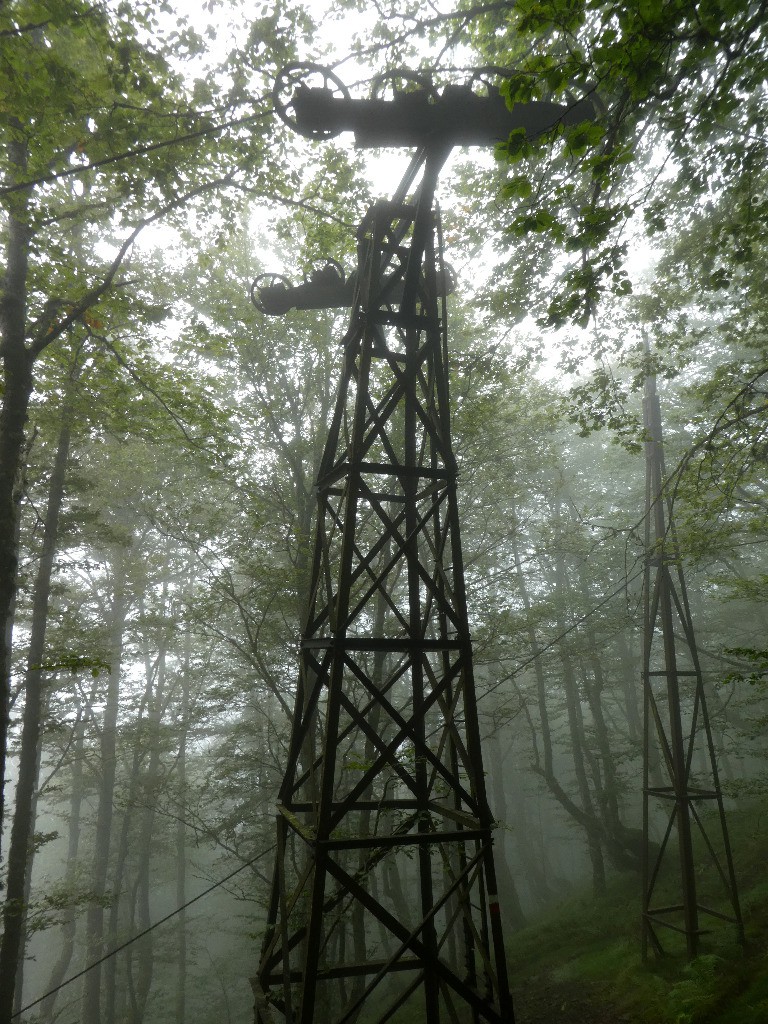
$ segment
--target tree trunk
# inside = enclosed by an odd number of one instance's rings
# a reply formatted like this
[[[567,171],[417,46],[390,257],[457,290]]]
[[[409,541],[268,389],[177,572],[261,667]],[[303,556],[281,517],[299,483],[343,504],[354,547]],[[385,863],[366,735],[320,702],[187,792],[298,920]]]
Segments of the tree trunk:
[[[42,549],[34,591],[29,651],[24,689],[25,695],[16,797],[8,860],[7,893],[3,913],[3,935],[0,949],[0,1024],[10,1024],[13,1011],[15,986],[20,958],[23,954],[22,932],[25,915],[25,892],[33,855],[31,840],[34,829],[34,798],[39,772],[39,749],[42,721],[45,709],[43,664],[51,582],[70,443],[70,417],[67,412],[61,427],[56,457],[50,481],[44,528]]]
[[[67,862],[65,881],[69,886],[75,881],[81,826],[81,814],[84,791],[83,786],[83,759],[86,724],[95,694],[93,687],[86,706],[82,709],[74,728],[74,735],[70,803],[68,822],[68,839]],[[61,925],[62,943],[58,958],[51,971],[45,990],[52,993],[41,1003],[40,1012],[42,1020],[52,1020],[58,993],[55,991],[64,979],[73,955],[77,921],[75,905],[73,905],[66,908]]]
[[[525,611],[529,644],[537,687],[537,699],[539,711],[543,762],[543,773],[545,778],[553,776],[553,764],[552,745],[546,694],[546,683],[540,649],[531,616],[532,607],[523,570],[516,532],[516,520],[511,540],[516,578],[521,599]],[[539,760],[538,750],[534,752],[537,764]],[[511,514],[516,519],[514,509]]]
[[[621,667],[626,717],[630,742],[635,749],[642,751],[643,735],[642,718],[635,685],[635,678],[640,675],[640,668],[634,663],[624,631],[620,631],[617,640]]]
[[[189,676],[191,661],[191,635],[188,630],[185,637],[185,650],[182,677],[181,726],[177,767],[180,811],[176,829],[176,864],[177,878],[176,893],[177,907],[183,908],[186,901],[186,826],[183,820],[183,810],[186,801],[187,779],[186,767],[189,720],[190,691]],[[186,1024],[186,976],[187,956],[186,911],[182,908],[177,915],[177,945],[176,1024]]]
[[[599,755],[601,812],[609,831],[616,832],[620,828],[618,796],[618,778],[602,703],[602,699],[605,688],[603,666],[598,653],[602,648],[598,647],[594,631],[590,625],[584,624],[588,653],[587,659],[591,672],[591,680],[586,669],[583,678],[585,691],[590,710]],[[589,608],[589,598],[586,583],[582,577],[581,583],[582,595]]]
[[[110,643],[111,667],[101,735],[101,783],[99,789],[92,882],[94,901],[89,905],[86,922],[86,965],[94,964],[103,954],[103,932],[104,916],[103,899],[107,890],[106,884],[110,849],[116,769],[117,744],[116,740],[124,627],[126,618],[126,607],[124,553],[118,547],[113,557],[114,591],[111,620]],[[82,1024],[101,1024],[100,996],[101,980],[101,965],[90,968],[84,979],[82,1009]]]
[[[555,602],[557,631],[561,638],[558,642],[558,649],[563,671],[562,679],[565,693],[574,769],[582,810],[591,819],[596,819],[586,768],[584,730],[577,681],[569,644],[565,638],[566,624],[563,609],[569,595],[564,554],[560,547],[562,540],[561,517],[561,507],[559,499],[555,499],[554,520],[556,531],[555,541],[558,546],[555,556]],[[595,894],[602,894],[605,890],[605,870],[600,839],[593,828],[585,828],[587,843],[593,874],[593,886]]]
[[[34,836],[34,826],[37,819],[38,797],[37,783],[32,798],[30,813],[30,818],[33,830],[30,834],[29,853],[22,902],[23,907],[20,932],[18,961],[16,975],[13,1008],[14,1018],[21,1013],[23,1005],[23,994],[26,950],[28,937],[27,932],[28,917],[32,890],[32,877],[35,853]],[[39,742],[37,747],[35,777],[39,780],[42,742]]]
[[[10,647],[18,562],[18,513],[17,488],[23,457],[25,429],[33,383],[33,357],[26,348],[27,286],[30,233],[27,221],[28,193],[22,192],[11,208],[7,223],[4,285],[0,298],[0,351],[3,373],[3,393],[0,408],[0,671],[2,675],[0,682],[0,837],[3,829],[6,761],[10,723],[11,668]],[[8,146],[9,182],[25,177],[27,158],[26,142],[13,140]],[[21,129],[20,125],[12,118],[12,128]]]
[[[510,793],[511,800],[510,819],[514,824],[517,854],[522,866],[522,876],[526,881],[531,897],[542,907],[547,905],[553,898],[553,891],[549,881],[552,872],[549,863],[549,853],[541,828],[535,829],[533,824],[529,819],[529,802],[522,786],[514,786]],[[520,778],[524,778],[524,766],[516,763],[515,770]]]
[[[569,691],[568,680],[564,678],[571,730],[575,732],[578,752],[574,749],[574,763],[577,771],[582,773],[579,795],[584,796],[584,782],[586,786],[587,805],[580,806],[566,793],[555,774],[551,733],[548,709],[546,681],[535,631],[530,623],[531,605],[525,582],[517,541],[513,538],[512,547],[518,585],[529,622],[528,631],[536,679],[543,761],[538,749],[538,737],[532,725],[532,739],[534,751],[534,771],[542,777],[550,791],[567,813],[585,829],[588,847],[593,866],[593,877],[596,887],[600,885],[601,868],[600,837],[603,828],[595,815],[591,802],[581,750],[581,742],[576,711],[568,697]],[[572,684],[575,689],[575,677],[568,653],[562,646],[560,650],[565,675],[570,670]],[[562,611],[558,606],[557,619],[558,631],[561,635],[565,631]]]
[[[514,878],[501,842],[496,841],[494,854],[502,900],[501,904],[512,930],[524,928],[527,922],[522,907]],[[494,731],[486,740],[490,754],[489,763],[490,767],[489,771],[493,804],[494,818],[504,825],[508,820],[508,815],[503,767],[504,758],[498,733]]]
[[[140,732],[137,740],[148,745],[149,758],[142,786],[144,807],[140,819],[140,830],[137,847],[137,863],[135,888],[136,926],[140,932],[150,928],[150,872],[151,848],[155,819],[155,810],[160,781],[161,753],[160,726],[164,709],[165,689],[165,668],[168,636],[162,635],[159,639],[157,658],[153,666],[150,658],[148,640],[145,636],[145,669],[147,681],[147,727],[148,735],[142,739]],[[134,947],[138,963],[135,981],[131,970],[132,956],[129,960],[129,985],[131,990],[132,1024],[142,1024],[153,979],[153,933],[149,932]],[[167,575],[163,582],[162,610],[167,614]]]
[[[511,541],[517,583],[520,596],[526,615],[526,627],[536,683],[537,702],[538,706],[543,760],[542,767],[536,743],[536,732],[532,728],[532,739],[534,743],[535,765],[547,781],[554,779],[554,772],[551,733],[547,703],[546,682],[537,635],[531,617],[532,607],[521,559],[517,536],[517,519],[513,508],[513,531]],[[550,889],[540,865],[530,858],[528,876],[534,889],[545,904],[551,896]],[[525,797],[520,795],[520,806],[524,811]],[[528,857],[528,845],[524,842],[521,846]]]
[[[131,833],[140,799],[139,795],[152,766],[145,772],[142,767],[147,755],[152,758],[156,745],[145,741],[144,726],[144,708],[148,709],[148,716],[150,720],[155,710],[153,703],[153,670],[149,662],[148,652],[145,648],[145,692],[136,723],[137,738],[134,744],[131,768],[129,773],[130,783],[123,813],[119,839],[116,852],[107,938],[108,948],[113,949],[118,946],[120,913],[127,903],[129,910],[127,929],[132,936],[137,930],[135,915],[139,883],[137,878],[127,900],[124,891],[127,887],[125,882],[128,857],[131,850]],[[127,1016],[129,1003],[132,1015],[138,1014],[138,1005],[132,971],[134,947],[130,945],[126,948],[124,961],[128,985],[119,993],[124,1004],[122,1011],[118,1005],[117,970],[117,957],[111,957],[105,966],[105,983],[104,1018],[109,1024]],[[145,818],[145,813],[142,817],[142,829]]]
[[[134,751],[131,774],[131,781],[120,828],[120,834],[116,849],[107,935],[107,949],[115,949],[118,944],[120,914],[124,903],[124,882],[137,794],[141,762],[141,753],[137,747]],[[117,972],[119,959],[114,955],[105,963],[104,986],[104,1019],[109,1023],[121,1019],[118,1009]],[[130,952],[130,946],[126,953],[126,963]],[[125,996],[124,990],[120,995]]]
[[[359,900],[354,900],[351,923],[355,962],[365,962],[368,952],[363,907]],[[377,596],[373,632],[373,636],[383,636],[384,632],[387,606],[383,594]],[[379,691],[383,686],[386,652],[376,651],[373,656],[373,667],[371,678]],[[360,812],[359,835],[366,836],[370,835],[371,810],[365,809]],[[376,733],[381,734],[381,707],[377,704],[368,716],[371,727]],[[362,976],[351,981],[351,1002],[356,1001],[362,994],[366,980]],[[371,737],[365,737],[363,762],[374,761],[377,752]],[[362,875],[371,852],[361,848],[358,856],[357,871]],[[383,564],[390,554],[390,543],[386,542],[381,558]],[[360,799],[370,799],[372,787],[369,786]]]

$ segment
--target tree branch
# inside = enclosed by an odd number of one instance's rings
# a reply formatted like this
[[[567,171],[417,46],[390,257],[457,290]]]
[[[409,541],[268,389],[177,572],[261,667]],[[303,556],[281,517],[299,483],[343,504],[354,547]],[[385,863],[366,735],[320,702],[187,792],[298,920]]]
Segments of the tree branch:
[[[227,176],[204,183],[166,204],[154,213],[141,220],[121,245],[102,282],[90,290],[76,303],[72,305],[68,314],[55,326],[48,324],[45,319],[39,324],[28,350],[32,358],[36,357],[49,345],[82,318],[83,314],[94,305],[108,291],[123,261],[139,235],[146,227],[162,219],[170,213],[183,206],[193,198],[229,183],[234,175],[232,170]]]
[[[241,126],[266,119],[271,116],[271,111],[238,118],[159,142],[137,147],[109,157],[31,179],[0,188],[0,196],[31,189],[35,186],[59,181],[86,173],[95,169],[127,160],[166,148],[218,133],[228,128]]]

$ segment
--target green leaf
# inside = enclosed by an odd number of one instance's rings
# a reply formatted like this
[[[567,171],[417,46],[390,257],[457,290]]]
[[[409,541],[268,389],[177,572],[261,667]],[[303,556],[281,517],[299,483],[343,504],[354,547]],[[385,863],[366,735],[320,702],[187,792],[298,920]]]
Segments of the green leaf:
[[[533,189],[533,185],[529,177],[525,175],[516,175],[510,179],[502,186],[500,194],[505,198],[528,198],[532,193]]]
[[[598,144],[605,137],[605,129],[597,122],[585,121],[579,124],[567,129],[565,133],[565,152],[572,157],[579,157]]]
[[[511,132],[510,136],[506,141],[497,144],[495,150],[497,157],[504,159],[511,163],[516,162],[530,156],[533,152],[533,148],[527,137],[525,128],[518,128]]]
[[[534,98],[535,78],[531,75],[513,75],[503,80],[500,86],[501,95],[506,99],[507,105],[511,107],[516,103],[529,102]]]
[[[514,219],[506,231],[511,234],[521,236],[531,233],[541,233],[552,230],[556,234],[562,234],[562,229],[553,215],[548,209],[540,209],[529,214],[523,215]]]

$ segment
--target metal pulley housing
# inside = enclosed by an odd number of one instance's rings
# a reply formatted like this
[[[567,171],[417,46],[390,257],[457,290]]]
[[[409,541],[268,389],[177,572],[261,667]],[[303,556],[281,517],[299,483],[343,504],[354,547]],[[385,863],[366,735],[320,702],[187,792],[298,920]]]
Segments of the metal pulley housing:
[[[484,94],[475,92],[471,85],[448,85],[438,92],[423,77],[410,72],[392,73],[375,82],[372,98],[353,99],[343,82],[330,70],[317,65],[302,63],[286,66],[278,75],[273,92],[274,107],[279,117],[294,130],[305,137],[317,140],[331,138],[345,131],[353,131],[357,147],[472,146],[490,146],[507,139],[514,130],[524,129],[527,138],[533,139],[558,126],[571,126],[596,119],[591,102],[582,100],[567,104],[536,100],[509,106],[498,88],[486,84]],[[381,95],[381,85],[402,82],[408,83],[408,90],[391,89],[392,99]]]

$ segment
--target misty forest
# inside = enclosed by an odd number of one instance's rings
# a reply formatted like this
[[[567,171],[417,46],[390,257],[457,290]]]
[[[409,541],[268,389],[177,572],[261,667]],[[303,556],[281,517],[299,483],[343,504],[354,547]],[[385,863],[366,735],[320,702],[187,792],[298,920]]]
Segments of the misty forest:
[[[1,240],[0,579],[0,824],[0,1024],[512,1024],[764,1024],[768,1019],[768,609],[768,3],[764,0],[314,0],[8,0],[0,5]],[[385,134],[389,110],[399,131],[416,106],[434,116],[454,103],[524,119],[479,145],[458,116],[445,119],[435,216],[430,202],[390,204],[417,145]],[[395,268],[385,312],[365,313],[362,253],[381,209],[405,225],[386,251]],[[363,105],[359,131],[292,131],[292,94]],[[332,282],[345,300],[272,309],[268,299]],[[339,607],[362,609],[339,668]],[[352,458],[365,415],[371,423],[364,473]],[[329,473],[328,436],[350,449]],[[556,112],[535,132],[520,111]],[[308,639],[325,614],[336,639]]]

